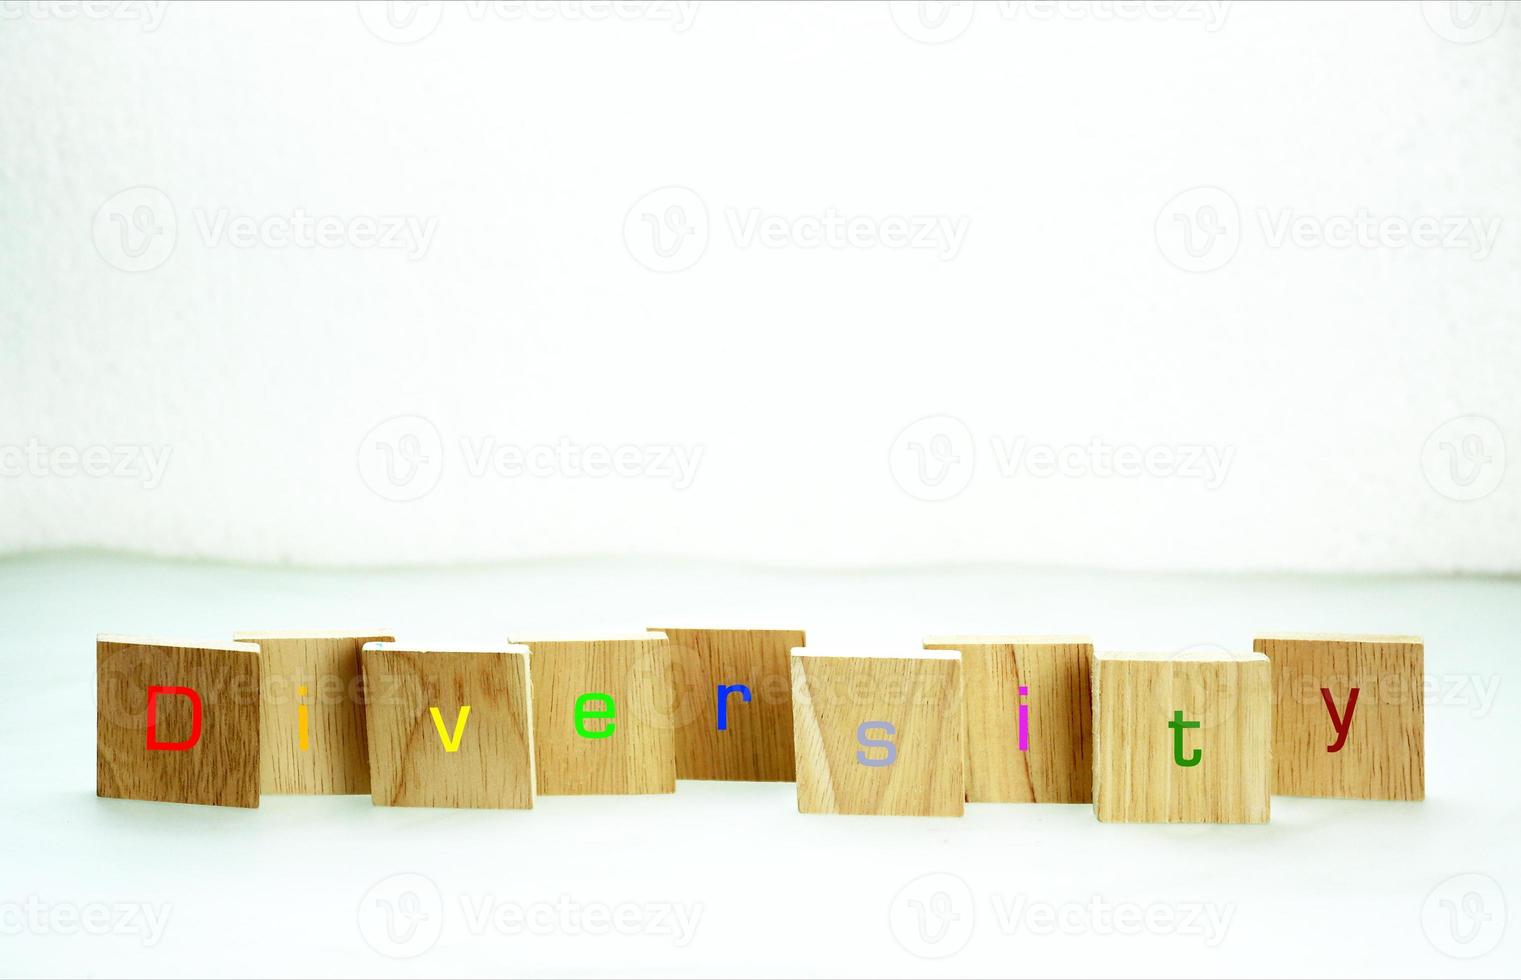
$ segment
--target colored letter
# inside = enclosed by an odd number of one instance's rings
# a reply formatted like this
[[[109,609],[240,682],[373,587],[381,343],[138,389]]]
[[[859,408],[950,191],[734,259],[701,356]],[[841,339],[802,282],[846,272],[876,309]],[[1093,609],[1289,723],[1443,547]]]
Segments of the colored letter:
[[[1175,710],[1172,721],[1168,723],[1168,727],[1173,730],[1174,740],[1174,761],[1178,766],[1187,767],[1198,765],[1201,760],[1202,749],[1195,748],[1190,755],[1185,758],[1183,747],[1185,729],[1201,727],[1201,722],[1195,721],[1184,721],[1182,710]]]
[[[152,750],[186,751],[195,745],[201,737],[202,725],[202,702],[198,693],[192,688],[180,686],[149,686],[147,692],[146,727],[146,748]],[[157,700],[160,695],[180,695],[190,699],[192,710],[191,735],[183,742],[161,742],[156,738],[157,720]]]
[[[1357,701],[1359,693],[1359,688],[1353,687],[1350,691],[1345,714],[1339,718],[1329,688],[1321,688],[1321,693],[1330,715],[1337,737],[1334,743],[1327,747],[1327,751],[1332,753],[1340,751],[1345,743],[1349,733],[1351,720]]]
[[[895,761],[897,754],[896,744],[887,740],[896,734],[895,726],[887,721],[867,721],[859,724],[856,735],[861,745],[867,748],[883,747],[887,750],[885,758],[874,759],[868,758],[866,752],[858,750],[857,759],[863,765],[871,767],[882,767],[889,766]],[[887,738],[873,739],[868,737],[868,732],[872,729],[881,729]]]
[[[1019,691],[1021,701],[1019,708],[1019,750],[1023,752],[1029,751],[1029,706],[1023,702],[1023,698],[1028,694],[1028,686],[1020,686]]]
[[[616,710],[615,701],[611,696],[603,693],[590,692],[580,695],[575,703],[574,723],[577,734],[584,738],[594,739],[606,738],[614,735]],[[583,722],[588,719],[604,719],[608,721],[605,727],[598,731],[589,731]],[[591,701],[600,701],[606,704],[605,710],[586,710],[585,705]]]
[[[298,703],[298,728],[299,750],[303,752],[309,751],[309,710],[307,705],[303,703]],[[308,689],[303,685],[298,688],[298,697],[305,697]]]
[[[453,753],[458,751],[466,723],[471,709],[469,705],[463,705],[459,711],[452,736],[446,731],[441,713],[438,707],[430,707],[430,713],[446,752]]]
[[[727,729],[728,720],[727,715],[727,697],[735,692],[741,694],[743,703],[749,703],[751,699],[751,691],[746,685],[717,685],[717,730],[722,731]]]

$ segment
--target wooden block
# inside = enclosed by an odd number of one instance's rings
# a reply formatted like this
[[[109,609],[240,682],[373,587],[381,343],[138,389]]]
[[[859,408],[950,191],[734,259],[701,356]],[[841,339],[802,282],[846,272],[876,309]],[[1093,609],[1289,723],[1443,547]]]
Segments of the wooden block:
[[[792,781],[795,777],[790,667],[790,650],[805,645],[805,633],[799,630],[661,628],[668,637],[677,707],[675,739],[676,778],[708,780]]]
[[[792,651],[798,807],[802,813],[962,816],[964,808],[962,684],[959,652],[913,650],[899,655],[855,655],[845,652],[805,648]]]
[[[365,642],[394,640],[388,631],[346,632],[307,631],[303,632],[238,632],[235,641],[256,644],[260,649],[262,703],[260,736],[262,793],[274,794],[369,794],[370,783],[360,651]]]
[[[534,799],[534,763],[532,745],[532,711],[527,648],[508,646],[487,650],[421,650],[373,641],[364,645],[361,656],[368,699],[368,738],[373,802],[377,805],[476,808],[532,808]]]
[[[1179,654],[1100,653],[1095,657],[1092,690],[1094,710],[1094,805],[1097,818],[1104,821],[1265,823],[1270,816],[1271,732],[1270,680],[1267,659],[1259,654],[1190,652]]]
[[[1092,643],[1085,637],[947,636],[925,638],[925,648],[961,651],[965,720],[966,786],[968,802],[1088,803],[1092,801],[1091,698]]]
[[[1316,634],[1273,634],[1255,639],[1254,648],[1271,662],[1274,702],[1274,792],[1282,795],[1387,800],[1424,800],[1424,648],[1420,637]]]
[[[529,647],[533,689],[534,739],[538,792],[543,795],[649,794],[675,791],[674,699],[667,637],[662,632],[645,632],[597,636],[576,634],[515,637],[511,641]]]
[[[257,808],[259,801],[259,648],[239,643],[223,645],[107,635],[97,637],[97,794],[102,797]]]

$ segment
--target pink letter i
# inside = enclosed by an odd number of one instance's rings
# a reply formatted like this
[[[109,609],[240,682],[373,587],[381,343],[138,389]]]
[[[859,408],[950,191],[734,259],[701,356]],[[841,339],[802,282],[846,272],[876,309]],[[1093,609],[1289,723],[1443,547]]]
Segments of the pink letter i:
[[[1019,692],[1021,700],[1019,707],[1019,750],[1023,752],[1029,750],[1029,709],[1027,704],[1023,703],[1023,697],[1028,694],[1028,686],[1019,686]]]

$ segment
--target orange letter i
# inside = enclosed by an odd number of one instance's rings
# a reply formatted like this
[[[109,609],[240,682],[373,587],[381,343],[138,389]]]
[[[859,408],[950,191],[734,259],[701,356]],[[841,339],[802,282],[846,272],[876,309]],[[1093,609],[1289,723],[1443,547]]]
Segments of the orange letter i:
[[[298,727],[299,749],[303,752],[309,751],[309,707],[303,703],[298,703]],[[298,689],[298,697],[305,697],[307,693],[306,685],[300,685]]]

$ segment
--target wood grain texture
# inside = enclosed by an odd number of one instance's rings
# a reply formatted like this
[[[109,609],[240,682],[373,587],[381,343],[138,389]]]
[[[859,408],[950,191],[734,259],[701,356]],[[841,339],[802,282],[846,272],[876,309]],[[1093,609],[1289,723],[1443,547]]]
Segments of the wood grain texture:
[[[1094,803],[1096,816],[1102,821],[1265,823],[1270,817],[1271,747],[1271,705],[1269,664],[1260,654],[1140,654],[1104,652],[1095,656],[1092,692],[1094,711]],[[1185,767],[1175,762],[1175,730],[1168,726],[1179,709],[1185,721],[1198,722],[1200,727],[1184,730],[1185,753],[1200,752],[1198,764]]]
[[[259,806],[259,649],[249,644],[205,644],[146,638],[102,635],[97,638],[97,792],[100,797],[244,807]],[[183,751],[148,748],[147,726],[148,690],[150,686],[192,688],[202,702],[200,739]],[[156,735],[160,742],[189,742],[193,732],[193,703],[190,697],[168,694],[156,698]]]
[[[360,651],[365,642],[394,640],[388,632],[289,631],[285,632],[238,632],[235,641],[256,644],[260,650],[262,703],[260,736],[262,793],[272,794],[369,794],[370,783]],[[301,747],[302,707],[306,708],[307,745]]]
[[[794,687],[794,720],[798,810],[804,813],[945,816],[962,816],[965,802],[961,662],[958,653],[928,650],[917,656],[840,656],[802,650],[793,650],[791,662]],[[868,741],[890,740],[896,747],[896,758],[888,765],[868,765],[863,760],[881,761],[888,757],[885,748],[864,745],[858,735],[866,722],[888,722],[895,729],[889,736],[881,727],[866,730]]]
[[[802,630],[660,628],[669,639],[676,704],[676,778],[681,779],[760,781],[792,781],[795,777],[790,667],[790,649],[806,644]],[[718,730],[718,686],[745,685],[751,696],[747,703],[738,692],[727,696],[726,729]]]
[[[1271,661],[1274,703],[1274,792],[1282,795],[1382,800],[1424,800],[1424,647],[1420,637],[1316,634],[1275,634],[1256,638],[1253,648]],[[1321,690],[1329,691],[1347,737],[1336,753],[1327,750],[1338,742],[1337,728]],[[1353,687],[1359,691],[1348,722],[1346,715]]]
[[[531,809],[534,801],[534,760],[532,746],[532,701],[527,648],[505,646],[499,649],[434,651],[404,649],[388,643],[368,643],[361,653],[366,686],[372,694],[367,707],[372,799],[377,806]],[[446,747],[446,737],[455,744],[452,752]]]
[[[570,635],[512,637],[512,641],[529,647],[533,692],[534,738],[538,792],[542,795],[603,795],[671,793],[675,791],[675,701],[667,636],[651,631],[608,636]],[[583,694],[609,695],[616,717],[583,721],[583,729],[596,734],[613,725],[611,736],[587,738],[577,731],[577,701]],[[600,711],[607,706],[599,699],[590,707]]]
[[[945,636],[925,638],[925,648],[961,651],[965,719],[966,799],[970,802],[1088,803],[1092,801],[1091,710],[1090,686],[1093,646],[1086,637]],[[1022,702],[1028,709],[1029,728],[1028,751],[1019,750],[1019,710]]]

